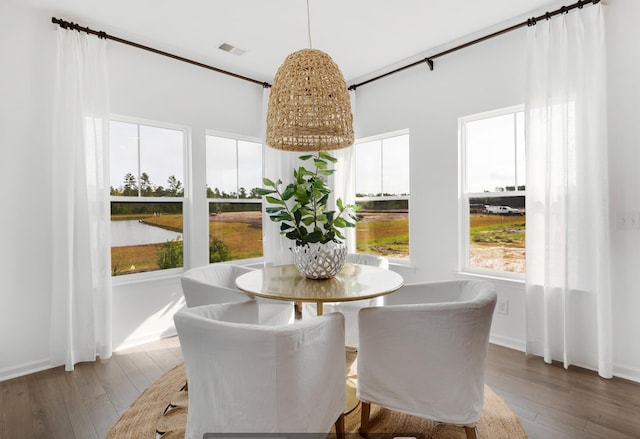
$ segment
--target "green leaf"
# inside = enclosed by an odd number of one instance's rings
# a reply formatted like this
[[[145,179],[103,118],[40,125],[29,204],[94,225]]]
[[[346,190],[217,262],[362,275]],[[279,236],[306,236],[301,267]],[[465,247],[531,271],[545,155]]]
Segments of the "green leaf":
[[[334,223],[335,227],[339,228],[343,228],[347,226],[347,223],[345,219],[343,218],[336,218],[334,221]]]
[[[311,243],[320,242],[322,238],[322,232],[318,231],[314,231],[314,232],[309,233],[306,237],[305,241]]]
[[[267,186],[274,187],[275,189],[276,185],[272,180],[271,180],[267,178],[263,178],[263,184]]]
[[[328,176],[334,174],[335,170],[332,170],[327,169],[323,170],[319,170],[319,174],[322,175]]]
[[[300,161],[301,160],[305,161],[308,160],[313,157],[315,156],[311,155],[303,155],[298,157]]]
[[[324,211],[324,209],[326,206],[328,200],[329,194],[325,194],[327,195],[323,195],[318,201],[317,203]]]
[[[266,199],[267,202],[274,204],[282,205],[284,206],[287,204],[282,200],[271,196],[267,196]]]
[[[312,217],[306,217],[302,219],[302,223],[306,225],[307,226],[309,226],[314,223],[314,218]]]
[[[292,221],[291,215],[288,213],[285,212],[278,215],[272,215],[271,217],[272,221],[278,222],[283,221]]]
[[[284,200],[288,200],[296,193],[297,187],[297,186],[293,184],[289,184],[285,190],[282,194],[282,199]]]
[[[339,210],[339,211],[343,211],[344,209],[343,203],[341,198],[339,198],[336,200],[336,204]]]
[[[304,205],[305,204],[309,203],[310,196],[309,195],[304,187],[305,186],[298,186],[296,189],[296,194],[295,192],[296,199],[299,203]]]
[[[283,207],[268,207],[265,209],[266,213],[271,214],[278,213],[286,209]]]
[[[318,159],[314,159],[314,163],[317,168],[320,169],[327,169],[327,162],[323,160]]]
[[[259,188],[255,188],[256,195],[257,194],[261,196],[267,195],[277,192],[274,190]]]
[[[291,225],[283,222],[282,224],[281,222],[280,230],[283,231],[284,231],[295,228]]]
[[[328,153],[325,151],[320,151],[319,153],[319,157],[323,159],[327,160],[333,163],[335,163],[339,160]]]
[[[297,240],[299,237],[298,232],[294,230],[291,231],[286,233],[285,236],[289,239],[293,240]]]

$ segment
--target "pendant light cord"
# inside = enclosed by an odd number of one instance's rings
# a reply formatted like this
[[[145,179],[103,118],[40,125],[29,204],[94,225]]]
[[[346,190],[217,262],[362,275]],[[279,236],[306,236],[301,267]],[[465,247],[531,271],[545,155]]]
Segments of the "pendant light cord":
[[[309,47],[311,50],[312,46],[311,36],[310,21],[309,2],[309,0],[306,1],[307,7],[307,17],[308,33]]]

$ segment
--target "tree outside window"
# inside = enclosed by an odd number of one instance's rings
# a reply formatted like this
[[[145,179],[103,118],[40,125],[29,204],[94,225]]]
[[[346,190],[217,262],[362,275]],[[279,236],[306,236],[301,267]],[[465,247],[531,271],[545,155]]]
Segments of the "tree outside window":
[[[111,240],[112,276],[122,275],[183,267],[183,233],[184,161],[186,130],[155,124],[118,120],[112,120],[110,124]]]
[[[262,187],[262,143],[255,139],[242,139],[237,136],[215,133],[206,135],[206,162],[207,196],[209,203],[209,238],[210,262],[256,258],[263,256],[262,243],[262,198],[257,194],[256,189]]]

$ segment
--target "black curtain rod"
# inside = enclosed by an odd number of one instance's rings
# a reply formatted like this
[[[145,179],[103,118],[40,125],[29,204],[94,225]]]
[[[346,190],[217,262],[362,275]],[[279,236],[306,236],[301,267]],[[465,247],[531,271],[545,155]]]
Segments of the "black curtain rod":
[[[601,0],[580,0],[574,4],[567,6],[563,6],[558,9],[551,12],[547,12],[539,17],[532,17],[523,22],[495,32],[436,54],[396,69],[359,83],[349,86],[349,90],[356,90],[357,88],[388,76],[392,74],[397,73],[411,67],[426,63],[431,71],[434,69],[434,65],[433,60],[440,57],[468,47],[487,40],[512,31],[525,26],[533,26],[539,21],[545,19],[549,20],[553,16],[566,13],[576,8],[583,8],[584,5],[591,4],[597,4]]]
[[[177,60],[224,74],[260,85],[266,88],[270,87],[271,84],[224,70],[189,59],[153,48],[127,40],[107,34],[106,32],[100,31],[96,31],[87,27],[83,27],[75,23],[59,19],[52,17],[52,23],[57,24],[64,29],[75,30],[98,36],[100,38],[113,40],[117,42],[139,48]]]

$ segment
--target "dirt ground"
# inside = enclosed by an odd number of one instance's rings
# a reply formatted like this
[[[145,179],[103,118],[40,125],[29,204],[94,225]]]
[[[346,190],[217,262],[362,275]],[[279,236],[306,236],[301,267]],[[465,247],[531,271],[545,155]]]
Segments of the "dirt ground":
[[[469,263],[472,268],[483,268],[510,272],[521,273],[525,273],[525,249],[500,246],[501,247],[492,246],[470,245],[470,261]]]
[[[245,223],[255,225],[261,224],[261,211],[249,211],[247,212],[225,212],[214,215],[210,213],[209,220],[211,222],[234,222]]]

